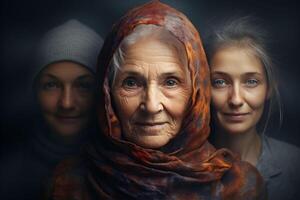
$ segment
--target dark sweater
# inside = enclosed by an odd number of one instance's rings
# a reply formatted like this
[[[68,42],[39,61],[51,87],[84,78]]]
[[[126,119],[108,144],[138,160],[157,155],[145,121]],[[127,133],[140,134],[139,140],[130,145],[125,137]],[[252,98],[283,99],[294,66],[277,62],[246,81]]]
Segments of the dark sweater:
[[[52,173],[57,164],[64,159],[67,158],[79,155],[81,147],[88,141],[86,136],[78,139],[76,142],[67,145],[58,139],[50,137],[46,127],[40,125],[33,128],[31,137],[20,143],[12,146],[3,153],[5,154],[1,157],[0,164],[0,199],[3,200],[30,200],[41,199],[42,191],[46,182],[52,175]]]

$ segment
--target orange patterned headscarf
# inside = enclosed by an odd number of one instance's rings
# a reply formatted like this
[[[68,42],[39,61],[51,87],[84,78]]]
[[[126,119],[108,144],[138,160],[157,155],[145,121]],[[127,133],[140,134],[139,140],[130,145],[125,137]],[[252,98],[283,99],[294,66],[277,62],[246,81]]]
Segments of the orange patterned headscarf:
[[[186,16],[174,9],[157,1],[153,1],[131,10],[114,26],[112,31],[106,39],[100,54],[98,65],[99,90],[100,95],[98,109],[99,122],[101,129],[100,137],[87,147],[84,156],[84,162],[86,166],[86,177],[84,185],[87,193],[78,199],[89,199],[95,197],[95,199],[184,199],[242,199],[247,196],[247,199],[255,199],[259,194],[260,177],[255,169],[249,165],[238,160],[226,149],[216,151],[214,147],[208,143],[210,112],[209,108],[210,100],[210,76],[206,58],[198,32]],[[115,113],[112,103],[108,78],[111,59],[122,40],[132,32],[140,24],[150,24],[159,26],[167,30],[177,38],[185,47],[192,84],[191,104],[180,133],[161,150],[146,149],[124,140],[123,139],[119,120]],[[68,183],[68,180],[60,179],[59,188],[54,192],[56,199],[66,198],[62,182]]]
[[[129,35],[137,26],[142,24],[147,25],[147,24],[156,25],[164,28],[176,37],[184,45],[188,59],[188,66],[191,76],[193,90],[191,98],[192,103],[188,117],[185,121],[183,133],[184,131],[187,135],[180,137],[180,145],[177,150],[181,147],[180,153],[191,151],[200,147],[205,143],[209,133],[209,128],[210,112],[209,108],[210,96],[210,76],[207,61],[199,35],[197,31],[190,21],[183,14],[168,6],[157,1],[154,1],[131,10],[123,17],[119,23],[115,25],[111,33],[105,42],[99,58],[99,65],[98,76],[100,79],[100,87],[101,98],[99,104],[99,122],[104,133],[107,136],[117,140],[120,140],[122,134],[119,122],[112,107],[108,77],[109,65],[113,55],[123,38]]]

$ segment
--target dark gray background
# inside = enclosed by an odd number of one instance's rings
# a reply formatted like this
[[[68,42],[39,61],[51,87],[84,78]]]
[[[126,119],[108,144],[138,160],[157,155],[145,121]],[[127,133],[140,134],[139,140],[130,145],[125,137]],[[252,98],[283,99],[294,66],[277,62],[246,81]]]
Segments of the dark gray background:
[[[148,1],[142,0],[110,0],[106,1],[94,0],[79,1],[75,0],[65,0],[61,1],[55,0],[42,1],[32,0],[1,0],[1,7],[1,114],[1,144],[5,144],[11,141],[22,139],[23,135],[20,130],[31,122],[32,105],[28,88],[30,75],[32,67],[33,49],[39,38],[48,30],[62,23],[71,18],[75,18],[95,29],[103,38],[108,33],[113,23],[129,9]],[[264,26],[270,34],[270,48],[274,61],[278,68],[280,79],[280,90],[283,104],[284,118],[280,133],[270,132],[270,135],[300,146],[300,141],[298,116],[300,113],[299,74],[300,76],[298,48],[300,44],[300,21],[299,6],[292,1],[270,0],[266,1],[234,0],[221,1],[215,0],[166,0],[162,2],[167,3],[186,14],[198,29],[201,34],[205,32],[209,26],[217,20],[236,15],[252,15],[261,19]]]

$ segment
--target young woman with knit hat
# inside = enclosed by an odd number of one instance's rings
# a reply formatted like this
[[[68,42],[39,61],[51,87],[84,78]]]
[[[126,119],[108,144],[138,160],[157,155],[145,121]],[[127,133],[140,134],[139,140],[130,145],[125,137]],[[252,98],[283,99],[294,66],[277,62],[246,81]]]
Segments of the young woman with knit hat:
[[[39,199],[40,191],[44,182],[51,174],[53,169],[59,161],[68,157],[78,155],[83,144],[87,143],[90,134],[94,131],[93,118],[94,105],[95,71],[97,56],[103,43],[102,39],[96,32],[80,22],[73,19],[47,32],[38,45],[35,61],[32,86],[35,102],[38,112],[38,118],[33,120],[33,129],[28,133],[29,139],[24,142],[12,153],[6,155],[1,162],[1,195],[0,199]]]

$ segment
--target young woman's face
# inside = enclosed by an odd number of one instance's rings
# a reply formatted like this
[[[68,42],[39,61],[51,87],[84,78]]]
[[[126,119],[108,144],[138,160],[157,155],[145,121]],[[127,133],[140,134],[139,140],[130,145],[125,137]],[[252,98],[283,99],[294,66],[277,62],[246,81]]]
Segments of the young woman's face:
[[[217,127],[231,134],[240,134],[255,129],[257,124],[263,114],[264,105],[268,95],[268,88],[267,80],[264,68],[260,60],[253,55],[250,50],[244,48],[228,47],[217,51],[211,59],[211,74],[212,96],[213,114]]]
[[[117,113],[122,126],[123,136],[129,141],[146,148],[159,148],[165,145],[178,134],[182,124],[191,94],[191,82],[186,60],[183,62],[179,59],[180,57],[174,47],[149,37],[149,38],[139,41],[135,44],[130,46],[125,53],[125,60],[121,68],[117,73],[115,82],[112,88],[113,97]]]
[[[94,93],[95,79],[93,74],[86,68],[78,64],[71,62],[59,62],[57,63],[51,64],[42,71],[37,82],[37,96],[38,102],[45,120],[47,124],[54,133],[65,137],[74,136],[86,129],[91,116],[91,112],[94,104]]]

